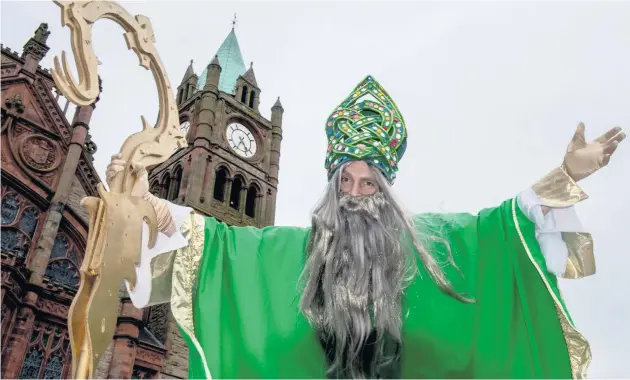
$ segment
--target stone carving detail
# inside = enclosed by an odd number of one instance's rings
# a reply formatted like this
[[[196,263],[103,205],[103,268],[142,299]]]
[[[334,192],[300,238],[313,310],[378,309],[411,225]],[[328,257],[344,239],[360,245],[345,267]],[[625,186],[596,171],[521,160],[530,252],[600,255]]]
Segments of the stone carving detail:
[[[86,155],[91,159],[89,160],[94,161],[93,155],[96,153],[97,149],[97,145],[93,142],[91,134],[87,133],[86,139],[84,145],[84,149],[86,153]]]
[[[7,99],[5,103],[7,107],[8,108],[16,114],[20,114],[24,112],[25,108],[25,107],[22,101],[22,97],[21,94],[17,94],[13,97]]]
[[[37,303],[37,307],[41,310],[55,315],[63,318],[67,318],[68,314],[69,306],[65,305],[46,299],[42,299],[40,298]]]
[[[51,32],[48,29],[48,24],[46,23],[41,23],[37,29],[36,30],[33,39],[43,44],[46,44],[47,39]]]
[[[16,123],[14,130],[14,136],[16,137],[21,135],[27,132],[27,130],[24,126],[17,124]]]
[[[20,152],[23,160],[30,168],[40,171],[49,171],[55,169],[59,164],[58,160],[59,156],[57,147],[53,142],[48,139],[41,136],[32,136],[25,139],[22,143]]]
[[[41,61],[48,51],[50,47],[46,46],[46,41],[50,33],[48,30],[48,26],[46,23],[42,23],[35,32],[34,36],[24,45],[23,53],[22,58],[29,54],[35,57],[39,61]]]
[[[162,355],[145,349],[139,348],[137,351],[136,356],[136,360],[140,359],[140,360],[153,364],[158,364],[158,365],[162,363],[163,359]]]

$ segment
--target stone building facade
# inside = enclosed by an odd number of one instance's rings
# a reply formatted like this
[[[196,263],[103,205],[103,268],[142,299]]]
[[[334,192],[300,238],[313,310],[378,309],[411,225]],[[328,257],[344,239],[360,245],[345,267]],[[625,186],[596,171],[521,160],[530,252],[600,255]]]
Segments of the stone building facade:
[[[3,45],[1,68],[2,143],[0,152],[2,169],[1,200],[2,325],[1,336],[2,357],[1,378],[67,378],[71,376],[71,358],[67,325],[68,310],[79,284],[79,269],[84,253],[88,233],[87,212],[79,205],[83,196],[96,196],[96,185],[101,181],[92,164],[96,146],[89,135],[89,123],[97,104],[76,108],[58,93],[49,71],[38,64],[49,50],[45,43],[49,33],[47,24],[41,24],[20,54]],[[246,70],[234,28],[200,76],[196,75],[191,62],[177,91],[181,128],[186,129],[189,146],[176,152],[168,161],[150,169],[151,191],[158,196],[189,207],[232,225],[266,226],[274,223],[280,152],[283,108],[278,98],[271,111],[271,121],[264,118],[258,109],[261,92],[252,65]],[[118,325],[114,339],[96,370],[95,378],[187,378],[187,349],[167,304],[140,310],[134,307],[122,289]]]

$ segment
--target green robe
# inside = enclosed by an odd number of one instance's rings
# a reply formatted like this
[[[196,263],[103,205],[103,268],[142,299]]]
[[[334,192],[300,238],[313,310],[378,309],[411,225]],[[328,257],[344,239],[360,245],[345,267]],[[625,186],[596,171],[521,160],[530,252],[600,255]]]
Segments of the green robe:
[[[591,357],[588,343],[574,327],[559,290],[556,277],[548,272],[535,235],[535,227],[512,199],[495,208],[482,210],[479,214],[423,214],[416,217],[417,227],[445,238],[450,244],[454,260],[462,274],[447,264],[444,268],[456,291],[467,294],[477,301],[472,304],[465,304],[441,292],[420,264],[420,274],[404,293],[401,371],[402,378],[577,378],[584,377]],[[305,250],[309,228],[279,227],[256,228],[227,226],[213,218],[195,215],[183,233],[191,240],[189,246],[171,257],[174,267],[171,301],[173,311],[189,347],[189,378],[207,378],[210,374],[215,378],[326,378],[326,358],[316,333],[299,310],[298,278],[305,264]],[[445,246],[437,242],[428,249],[444,262]]]

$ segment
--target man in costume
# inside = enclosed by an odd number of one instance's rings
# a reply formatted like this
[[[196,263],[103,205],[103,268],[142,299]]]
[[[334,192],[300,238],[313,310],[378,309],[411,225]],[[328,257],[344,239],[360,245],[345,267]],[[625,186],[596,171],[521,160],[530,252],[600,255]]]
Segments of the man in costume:
[[[589,345],[573,324],[558,288],[557,277],[580,278],[595,273],[591,235],[582,231],[572,206],[588,197],[575,183],[605,166],[625,135],[618,127],[587,144],[582,123],[577,129],[561,165],[525,191],[496,207],[472,214],[425,214],[408,216],[394,199],[390,189],[407,145],[407,127],[393,100],[374,78],[367,76],[333,112],[326,123],[328,187],[313,212],[311,228],[273,226],[262,229],[229,226],[153,196],[148,191],[145,168],[133,165],[138,178],[132,193],[150,201],[157,210],[160,234],[155,248],[143,250],[135,288],[128,287],[132,301],[138,308],[168,302],[189,346],[189,377],[194,378],[373,378],[564,378],[585,376],[591,357]],[[106,173],[108,181],[124,168],[124,162],[114,155]]]

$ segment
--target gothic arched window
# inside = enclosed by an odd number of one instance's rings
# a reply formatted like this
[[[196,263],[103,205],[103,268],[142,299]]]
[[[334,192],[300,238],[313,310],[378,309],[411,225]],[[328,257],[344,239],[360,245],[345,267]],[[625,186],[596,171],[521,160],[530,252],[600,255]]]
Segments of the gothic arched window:
[[[1,209],[1,221],[2,225],[11,224],[15,219],[17,215],[19,208],[19,202],[15,193],[10,193],[5,196],[2,200]]]
[[[80,279],[78,271],[71,261],[64,259],[56,260],[52,262],[47,266],[45,274],[52,281],[57,284],[73,288],[78,288],[79,283]]]
[[[70,364],[69,340],[67,331],[64,327],[56,326],[40,321],[36,321],[29,342],[29,347],[20,372],[17,378],[26,379],[59,379],[67,377],[70,369]]]
[[[166,199],[168,199],[169,191],[171,182],[171,178],[167,173],[162,179],[162,181],[160,187],[160,191],[159,198]]]
[[[151,183],[149,192],[156,196],[159,196],[160,194],[160,186],[159,181],[155,180]]]
[[[18,230],[14,228],[2,228],[0,239],[1,251],[4,253],[10,253],[16,256],[21,258],[25,257],[28,252],[30,246],[29,241],[23,233]]]
[[[254,102],[256,95],[255,91],[253,89],[250,94],[249,103],[249,107],[252,108],[254,107]]]
[[[39,378],[39,373],[43,362],[44,356],[43,352],[39,349],[34,347],[29,350],[27,354],[22,368],[17,378],[24,379],[35,379]]]
[[[214,198],[222,203],[225,199],[225,192],[227,176],[227,170],[224,168],[219,168],[216,173],[215,179],[214,190]]]
[[[81,263],[78,253],[78,247],[74,246],[65,234],[59,233],[56,237],[52,248],[50,260],[45,272],[45,276],[48,277],[49,281],[59,285],[65,286],[74,289],[78,289],[80,278],[78,269]]]
[[[8,193],[2,198],[1,211],[2,226],[1,233],[1,248],[2,252],[10,253],[21,258],[25,258],[31,246],[32,240],[38,225],[39,217],[39,211],[24,199],[15,193]]]
[[[172,185],[172,189],[170,192],[169,200],[174,200],[178,198],[182,179],[183,171],[183,170],[181,166],[176,169],[175,174],[173,178]]]
[[[39,213],[34,207],[29,207],[23,211],[19,222],[19,226],[21,230],[29,236],[32,236],[37,226],[38,221]]]
[[[252,184],[247,191],[247,195],[245,209],[245,214],[250,217],[255,218],[256,214],[256,202],[258,197],[259,191],[256,185]]]
[[[240,209],[240,203],[241,192],[243,188],[243,180],[239,177],[238,176],[233,179],[232,186],[230,196],[230,207],[237,210]]]
[[[242,89],[241,100],[242,103],[246,103],[247,99],[248,92],[249,90],[247,86],[245,84]]]

